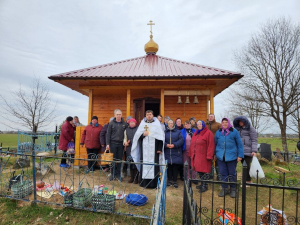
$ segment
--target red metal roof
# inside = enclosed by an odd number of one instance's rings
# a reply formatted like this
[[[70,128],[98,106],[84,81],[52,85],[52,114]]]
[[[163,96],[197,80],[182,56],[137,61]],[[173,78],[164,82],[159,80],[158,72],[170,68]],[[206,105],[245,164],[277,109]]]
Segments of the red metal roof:
[[[136,79],[143,78],[189,78],[187,77],[195,78],[200,76],[201,78],[210,77],[227,77],[234,76],[243,77],[240,73],[215,68],[192,63],[185,62],[160,56],[156,55],[147,55],[135,58],[106,64],[92,67],[59,74],[53,75],[48,78],[53,79],[65,79],[69,78],[76,79],[95,79],[132,78]]]

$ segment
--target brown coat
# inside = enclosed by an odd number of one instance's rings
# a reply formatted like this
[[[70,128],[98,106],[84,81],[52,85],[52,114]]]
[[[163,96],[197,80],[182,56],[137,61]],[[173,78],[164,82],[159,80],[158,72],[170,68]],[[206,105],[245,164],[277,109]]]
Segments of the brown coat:
[[[206,123],[207,128],[211,131],[212,131],[213,135],[215,135],[217,131],[221,128],[221,124],[217,122],[214,120],[211,122],[207,120]]]

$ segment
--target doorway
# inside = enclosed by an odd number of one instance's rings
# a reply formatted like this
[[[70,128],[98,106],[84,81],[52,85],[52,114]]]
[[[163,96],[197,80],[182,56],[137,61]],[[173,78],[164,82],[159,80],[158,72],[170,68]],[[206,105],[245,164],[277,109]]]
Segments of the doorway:
[[[160,114],[160,99],[150,98],[143,98],[141,99],[135,99],[133,100],[134,110],[134,114],[135,118],[139,124],[141,120],[145,117],[145,112],[148,110],[152,110],[154,114],[154,118],[155,117],[159,114]]]

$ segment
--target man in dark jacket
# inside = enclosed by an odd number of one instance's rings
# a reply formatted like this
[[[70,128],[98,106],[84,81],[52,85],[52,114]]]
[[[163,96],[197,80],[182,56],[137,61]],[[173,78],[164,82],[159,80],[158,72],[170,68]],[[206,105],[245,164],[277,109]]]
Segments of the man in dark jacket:
[[[132,142],[137,129],[136,124],[137,126],[137,121],[133,118],[132,118],[128,120],[128,122],[129,126],[126,129],[124,135],[124,144],[125,148],[124,149],[126,152],[126,160],[130,162],[133,162],[132,155],[131,157],[131,152]],[[138,171],[136,167],[136,165],[132,164],[129,165],[130,169],[130,173],[131,177],[128,183],[133,183],[138,184]]]
[[[251,178],[249,174],[250,168],[252,161],[252,156],[256,156],[257,150],[257,133],[255,129],[251,126],[249,120],[244,116],[239,116],[235,118],[233,122],[234,128],[238,130],[240,134],[244,148],[244,157],[242,161],[241,160],[242,164],[245,160],[247,164],[247,175],[246,182],[251,183]]]
[[[117,108],[114,112],[115,118],[109,123],[106,136],[106,149],[110,149],[111,151],[114,155],[114,160],[118,160],[121,161],[123,157],[123,148],[124,148],[123,144],[124,136],[124,132],[127,126],[127,123],[123,120],[122,115],[122,111],[118,109]],[[122,181],[121,172],[121,163],[115,163],[115,169],[111,168],[111,175],[110,180],[112,180],[116,177],[119,181]]]
[[[106,136],[109,123],[110,122],[115,118],[113,117],[112,116],[107,124],[104,124],[104,125],[100,133],[100,137],[101,149],[101,153],[105,153],[104,152],[106,148]]]
[[[67,154],[66,154],[69,142],[74,142],[74,131],[76,130],[76,126],[73,123],[73,117],[69,116],[68,116],[65,121],[61,128],[61,130],[59,142],[59,149],[63,151],[63,153],[62,157],[67,157]],[[66,163],[66,159],[61,159],[61,162],[60,167],[62,167],[67,168],[71,166]]]

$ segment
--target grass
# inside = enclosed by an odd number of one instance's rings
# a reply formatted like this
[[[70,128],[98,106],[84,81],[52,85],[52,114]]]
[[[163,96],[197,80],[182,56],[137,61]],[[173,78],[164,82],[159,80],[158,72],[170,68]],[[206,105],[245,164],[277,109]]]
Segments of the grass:
[[[2,198],[0,198],[0,224],[4,225],[17,224],[80,224],[99,224],[103,225],[108,224],[132,224],[130,225],[139,224],[149,224],[149,220],[142,219],[130,217],[126,217],[117,215],[112,215],[99,213],[95,213],[87,211],[81,210],[77,210],[66,208],[54,208],[50,206],[44,205],[38,205]]]
[[[0,134],[0,143],[2,143],[2,147],[8,148],[6,147],[15,148],[18,146],[18,134]]]
[[[282,142],[280,138],[265,138],[259,137],[258,139],[258,143],[264,143],[271,144],[271,147],[272,151],[276,151],[276,148],[279,148],[280,150],[284,149],[282,147]],[[296,145],[298,140],[296,139],[289,139],[288,141],[287,139],[288,150],[291,152],[295,152],[296,148],[297,149]]]

